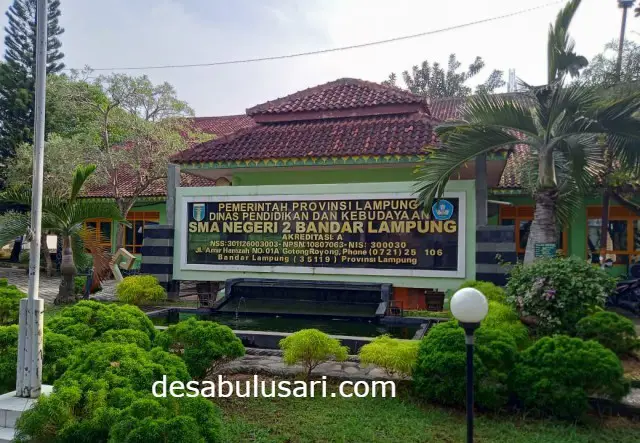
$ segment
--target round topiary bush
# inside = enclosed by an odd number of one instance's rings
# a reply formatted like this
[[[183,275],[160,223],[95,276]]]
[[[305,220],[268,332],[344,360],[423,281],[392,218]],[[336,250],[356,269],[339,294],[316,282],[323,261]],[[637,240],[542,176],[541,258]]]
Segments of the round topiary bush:
[[[138,308],[134,306],[101,303],[93,301],[80,301],[74,305],[63,309],[54,317],[48,321],[47,326],[51,331],[69,336],[85,342],[98,338],[107,331],[115,329],[131,329],[143,332],[152,340],[155,335],[155,329],[150,319]]]
[[[585,340],[594,340],[611,350],[618,355],[622,355],[627,354],[640,347],[640,341],[638,339],[634,323],[629,319],[618,314],[611,312],[602,311],[581,319],[576,326],[576,335]]]
[[[348,347],[342,346],[339,340],[331,337],[325,333],[316,329],[302,329],[279,341],[280,348],[283,350],[283,360],[288,365],[300,364],[304,367],[306,379],[309,379],[312,371],[320,364],[331,359],[338,361],[342,361],[346,360],[348,353]]]
[[[623,368],[615,354],[595,341],[584,341],[578,338],[559,335],[554,337],[544,337],[522,352],[513,372],[512,388],[522,406],[527,410],[545,415],[550,414],[559,418],[576,419],[582,417],[589,408],[588,397],[592,395],[604,395],[614,400],[618,400],[629,392],[629,387],[623,376]]]
[[[166,290],[160,285],[156,277],[149,275],[138,275],[126,277],[116,286],[116,299],[121,302],[136,305],[141,305],[166,300],[167,296]]]
[[[19,308],[21,298],[26,298],[26,294],[19,290],[13,285],[8,285],[6,279],[0,279],[0,325],[6,325],[17,324],[19,319]]]
[[[455,320],[432,327],[425,338],[421,342],[413,375],[414,387],[417,394],[426,400],[446,405],[461,406],[465,405],[466,381],[466,352],[464,331]],[[517,356],[517,350],[514,338],[508,334],[491,328],[481,327],[476,332],[476,340],[474,358],[475,393],[477,405],[482,409],[497,410],[505,406],[509,399],[508,380]]]
[[[482,326],[487,328],[499,330],[508,334],[513,337],[519,349],[523,349],[530,343],[529,330],[521,321],[515,310],[509,305],[496,301],[490,300],[488,304],[489,308],[487,316],[482,322]]]
[[[158,342],[162,347],[179,356],[184,360],[192,377],[198,379],[203,379],[220,365],[227,361],[244,355],[245,349],[240,340],[229,327],[210,321],[197,321],[194,317],[169,327]]]
[[[538,333],[544,334],[564,333],[574,335],[577,322],[598,307],[603,307],[606,299],[615,289],[615,279],[611,277],[603,270],[577,257],[556,257],[537,260],[533,263],[525,265],[519,264],[512,269],[506,288],[507,302],[515,307],[521,316],[534,318]]]
[[[134,344],[142,349],[149,350],[151,349],[151,341],[148,335],[141,331],[130,329],[121,329],[117,330],[110,330],[105,332],[100,338],[101,341],[125,344]]]
[[[495,285],[494,283],[490,282],[471,280],[467,280],[462,283],[458,289],[470,287],[474,288],[478,290],[484,294],[488,301],[494,301],[504,303],[506,300],[506,294],[503,288]]]
[[[13,325],[9,326],[0,326],[0,395],[15,389],[16,385],[17,358],[18,338],[18,325]]]
[[[389,374],[396,374],[411,375],[417,358],[418,350],[420,343],[416,340],[406,340],[394,339],[387,335],[377,337],[369,343],[361,347],[359,353],[359,357],[362,364],[374,364],[383,368]]]

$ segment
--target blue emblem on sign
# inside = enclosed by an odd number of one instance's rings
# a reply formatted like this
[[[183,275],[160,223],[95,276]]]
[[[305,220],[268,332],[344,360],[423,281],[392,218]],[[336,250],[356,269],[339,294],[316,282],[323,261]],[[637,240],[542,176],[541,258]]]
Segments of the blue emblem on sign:
[[[443,199],[438,201],[433,204],[432,209],[432,214],[436,220],[448,220],[452,217],[454,213],[454,209],[453,204],[448,201]]]
[[[200,203],[202,204],[193,204],[192,212],[193,218],[195,221],[199,222],[204,220],[205,216],[205,204]]]

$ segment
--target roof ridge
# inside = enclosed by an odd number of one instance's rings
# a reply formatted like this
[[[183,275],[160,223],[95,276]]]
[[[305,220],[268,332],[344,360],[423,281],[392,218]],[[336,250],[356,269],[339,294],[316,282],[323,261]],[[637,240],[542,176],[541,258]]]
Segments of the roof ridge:
[[[337,86],[346,85],[351,85],[367,87],[375,90],[379,92],[385,92],[400,97],[423,100],[426,105],[426,99],[419,95],[391,86],[384,85],[369,81],[346,77],[315,86],[272,100],[254,106],[246,109],[246,115],[251,116],[262,113],[271,107],[281,105],[289,101],[295,100],[310,96],[310,95],[328,90]]]

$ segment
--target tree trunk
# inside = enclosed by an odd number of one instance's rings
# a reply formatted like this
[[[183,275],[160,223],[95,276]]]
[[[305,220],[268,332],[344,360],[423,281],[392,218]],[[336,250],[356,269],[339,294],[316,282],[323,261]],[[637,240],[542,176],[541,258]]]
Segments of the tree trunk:
[[[117,222],[116,227],[116,253],[121,248],[125,248],[125,228],[123,224]],[[131,209],[135,201],[131,200],[117,199],[116,202],[122,216],[125,220],[127,215]]]
[[[69,236],[65,236],[63,240],[63,252],[61,266],[61,271],[62,277],[58,295],[54,301],[54,304],[63,304],[75,302],[74,278],[77,272],[73,258],[73,254],[71,246],[71,240]]]
[[[536,202],[533,222],[532,223],[526,247],[524,264],[533,262],[535,258],[535,243],[557,243],[556,205],[558,195],[556,189],[547,189],[537,193],[535,197]]]
[[[600,244],[599,252],[600,266],[603,270],[606,263],[606,252],[608,244],[609,232],[608,228],[609,226],[609,218],[610,196],[609,190],[605,188],[603,193],[601,221]]]
[[[41,236],[42,253],[44,258],[46,277],[53,277],[53,261],[51,260],[51,256],[48,248],[47,241],[47,234],[43,233]]]

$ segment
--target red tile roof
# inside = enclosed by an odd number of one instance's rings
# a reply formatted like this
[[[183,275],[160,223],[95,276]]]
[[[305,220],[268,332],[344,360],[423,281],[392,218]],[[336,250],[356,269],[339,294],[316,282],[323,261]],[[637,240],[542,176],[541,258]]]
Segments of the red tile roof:
[[[525,170],[527,158],[529,151],[529,147],[526,145],[516,145],[509,155],[498,185],[498,188],[503,189],[518,189],[522,188],[521,177],[521,173]]]
[[[255,127],[239,131],[231,135],[203,143],[174,156],[173,161],[179,163],[259,159],[367,155],[415,155],[423,153],[425,147],[434,143],[431,120],[427,115],[418,113],[403,115],[374,116],[324,120],[300,121],[259,125]]]
[[[206,187],[215,185],[214,181],[198,176],[186,173],[181,173],[181,187]],[[112,187],[107,184],[103,184],[88,186],[87,190],[83,193],[83,197],[92,198],[104,198],[113,197]],[[135,189],[136,181],[134,175],[120,175],[119,182],[120,195],[124,197],[129,197],[133,196]],[[145,190],[139,197],[157,197],[166,196],[167,190],[167,186],[165,178],[156,181]]]
[[[443,98],[434,98],[429,101],[429,107],[431,111],[431,115],[436,119],[444,121],[451,120],[455,120],[460,118],[463,105],[466,103],[467,97],[447,97]],[[511,99],[523,105],[528,105],[532,104],[532,98],[524,93],[511,92],[513,93],[509,93],[495,94],[505,99]]]
[[[220,116],[208,117],[196,117],[192,119],[195,127],[203,132],[221,137],[220,136],[228,135],[238,130],[254,126],[257,123],[250,117],[241,113],[241,115]]]
[[[344,78],[314,87],[274,100],[247,109],[247,115],[251,116],[269,114],[280,114],[345,110],[349,110],[376,107],[387,105],[423,105],[424,112],[428,112],[424,97],[396,88],[352,78]]]

